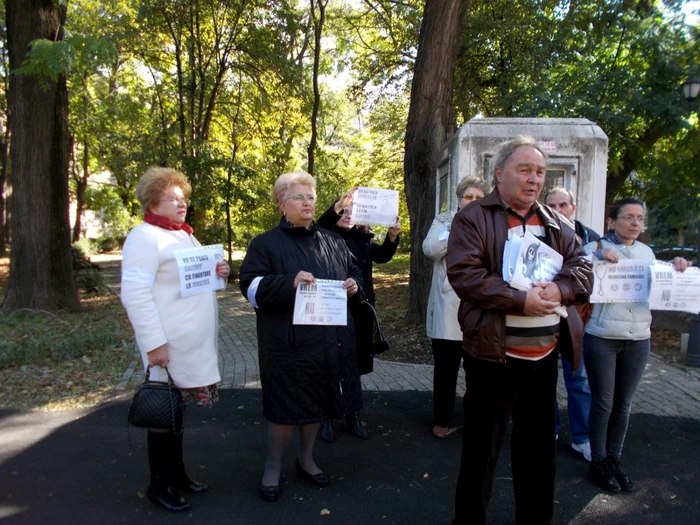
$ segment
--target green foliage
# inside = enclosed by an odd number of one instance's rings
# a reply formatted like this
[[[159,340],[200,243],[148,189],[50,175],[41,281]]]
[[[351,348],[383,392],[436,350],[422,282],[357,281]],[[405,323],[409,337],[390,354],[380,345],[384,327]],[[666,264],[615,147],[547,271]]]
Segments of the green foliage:
[[[228,242],[244,248],[251,238],[279,221],[271,195],[273,181],[281,173],[306,167],[311,101],[311,28],[308,4],[284,0],[191,0],[72,0],[68,6],[65,48],[41,43],[25,64],[46,76],[67,73],[71,100],[70,122],[79,165],[81,151],[89,151],[89,172],[110,171],[116,186],[88,190],[88,208],[101,212],[109,239],[120,239],[140,219],[133,191],[138,179],[150,165],[165,165],[184,170],[193,184],[193,223],[202,242]],[[609,200],[628,192],[644,192],[650,203],[682,181],[669,178],[668,173],[679,173],[678,166],[656,167],[657,155],[685,159],[689,142],[673,140],[689,130],[684,119],[685,105],[679,89],[690,64],[700,62],[697,31],[683,25],[677,16],[680,3],[667,1],[663,12],[659,2],[632,3],[621,0],[545,1],[473,0],[466,16],[455,87],[456,125],[480,113],[487,116],[585,117],[597,122],[610,137]],[[322,81],[350,72],[348,88],[322,82],[316,166],[319,214],[347,188],[358,185],[397,189],[401,192],[402,239],[408,241],[408,215],[403,192],[403,149],[409,97],[424,0],[380,0],[360,3],[333,1],[328,6],[322,57]],[[663,223],[691,223],[687,215],[671,218],[668,205]],[[624,185],[633,170],[638,177]],[[691,214],[692,205],[682,205]]]
[[[49,82],[55,82],[61,77],[68,76],[74,69],[78,65],[84,68],[95,68],[113,60],[116,50],[110,41],[87,36],[68,36],[60,41],[51,41],[47,39],[38,39],[31,42],[29,51],[21,67],[17,68],[13,73],[21,75],[37,75],[40,87],[45,91],[49,89]]]
[[[48,91],[51,82],[55,82],[62,76],[66,76],[69,72],[75,60],[75,49],[66,41],[50,41],[46,39],[39,39],[31,42],[29,51],[21,67],[17,68],[14,73],[20,75],[36,75],[40,86],[42,90]]]
[[[74,316],[55,315],[21,311],[10,315],[0,313],[0,369],[15,366],[36,364],[48,359],[59,361],[82,356],[91,351],[108,349],[120,343],[118,322],[112,317],[97,319],[91,317],[81,319]]]
[[[115,187],[107,185],[97,187],[90,187],[86,190],[85,199],[86,208],[100,213],[100,217],[104,228],[105,237],[115,239],[124,239],[130,230],[141,221],[136,217],[132,217],[123,202]]]
[[[464,122],[478,113],[486,116],[587,118],[597,123],[609,137],[608,201],[625,194],[624,183],[631,173],[640,166],[659,139],[672,136],[684,126],[685,104],[679,87],[688,74],[688,66],[698,60],[697,51],[692,50],[693,38],[677,13],[679,5],[667,4],[663,12],[656,2],[636,5],[619,0],[589,0],[585,2],[473,1],[463,32],[463,43],[458,67],[455,103]]]
[[[98,252],[99,247],[96,239],[82,238],[80,240],[72,244],[72,248],[76,251],[79,257],[84,258],[90,257],[94,255]]]
[[[678,245],[697,246],[697,230],[700,225],[700,181],[697,170],[700,163],[700,124],[696,116],[691,123],[693,127],[688,130],[682,130],[674,136],[663,139],[657,143],[640,170],[639,193],[647,204],[649,221],[647,226],[652,235],[652,242],[657,245],[673,246]]]

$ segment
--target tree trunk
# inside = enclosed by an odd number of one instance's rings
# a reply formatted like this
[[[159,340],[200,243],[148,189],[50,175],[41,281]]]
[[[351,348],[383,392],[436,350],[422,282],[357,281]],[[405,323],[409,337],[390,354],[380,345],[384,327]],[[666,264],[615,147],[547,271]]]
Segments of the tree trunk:
[[[427,234],[435,214],[435,179],[440,150],[448,135],[454,131],[453,106],[453,92],[454,74],[462,20],[468,6],[468,0],[427,0],[421,26],[417,56],[415,65],[405,142],[404,173],[405,190],[410,218],[411,240],[411,261],[410,265],[408,322],[414,324],[424,324],[432,270],[432,262],[422,253],[422,242]]]
[[[7,179],[7,173],[9,142],[10,135],[8,126],[5,126],[2,137],[0,137],[0,257],[6,256],[7,252],[8,231],[9,225],[6,202],[6,193],[5,191]]]
[[[12,217],[12,242],[9,285],[2,308],[5,312],[25,308],[52,311],[63,309],[76,309],[79,305],[77,291],[73,282],[70,237],[68,172],[69,163],[68,100],[65,76],[55,81],[48,80],[48,87],[42,91],[35,75],[11,75],[8,99],[10,128],[12,132],[10,159],[12,167],[12,198],[10,202]],[[26,55],[31,41],[42,38],[54,41],[62,39],[66,8],[53,0],[6,0],[6,12],[10,71],[20,66]]]
[[[325,10],[328,0],[319,0],[318,2],[311,0],[311,20],[314,30],[315,43],[314,52],[313,77],[312,76],[314,99],[311,120],[312,131],[308,149],[308,166],[307,170],[309,174],[314,175],[315,163],[315,149],[317,142],[317,124],[320,105],[320,93],[318,80],[320,61],[322,33],[325,20]],[[319,11],[318,19],[316,18],[315,9],[316,3]]]

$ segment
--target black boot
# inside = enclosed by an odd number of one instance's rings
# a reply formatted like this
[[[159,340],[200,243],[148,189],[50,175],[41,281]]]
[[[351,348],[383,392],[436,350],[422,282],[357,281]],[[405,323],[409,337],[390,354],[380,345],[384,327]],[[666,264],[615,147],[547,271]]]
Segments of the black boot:
[[[363,439],[368,439],[368,432],[364,427],[360,417],[359,411],[356,411],[346,416],[346,421],[348,425],[350,432],[357,437]]]
[[[330,419],[326,419],[321,423],[321,427],[320,434],[323,441],[329,443],[333,443],[335,439],[335,435],[332,420]]]
[[[171,482],[174,464],[178,459],[173,457],[173,451],[176,446],[174,442],[176,436],[171,432],[159,433],[148,431],[148,456],[151,475],[151,483],[147,491],[147,497],[151,502],[168,510],[177,512],[189,510],[191,505],[178,494],[172,486]]]
[[[176,487],[190,493],[201,493],[205,492],[209,489],[208,485],[191,479],[186,473],[183,460],[183,436],[184,432],[178,434],[174,434],[173,444],[174,448],[173,452],[174,466],[172,484]]]
[[[597,486],[604,490],[615,493],[620,492],[621,488],[616,480],[607,460],[607,459],[600,461],[593,461],[589,463],[589,477]]]
[[[635,489],[635,484],[629,477],[622,469],[620,462],[615,458],[609,455],[606,460],[613,475],[623,491],[628,492],[633,492]]]

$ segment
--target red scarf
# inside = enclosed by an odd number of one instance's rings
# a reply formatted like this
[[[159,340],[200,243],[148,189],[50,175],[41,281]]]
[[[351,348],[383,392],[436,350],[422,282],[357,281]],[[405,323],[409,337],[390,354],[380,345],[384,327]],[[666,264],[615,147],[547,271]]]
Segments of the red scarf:
[[[144,218],[145,222],[162,228],[168,230],[174,231],[181,230],[189,234],[193,234],[193,228],[184,222],[182,223],[178,223],[168,218],[154,213],[149,210],[145,213]]]

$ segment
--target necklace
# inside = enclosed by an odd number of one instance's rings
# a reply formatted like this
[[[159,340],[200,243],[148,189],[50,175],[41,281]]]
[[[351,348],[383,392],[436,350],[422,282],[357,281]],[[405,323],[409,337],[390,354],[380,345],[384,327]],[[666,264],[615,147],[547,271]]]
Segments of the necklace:
[[[597,294],[601,296],[604,295],[603,284],[603,280],[608,272],[609,266],[608,264],[601,264],[595,266],[595,273],[599,286],[599,290]],[[600,273],[598,270],[602,268],[604,272]]]

